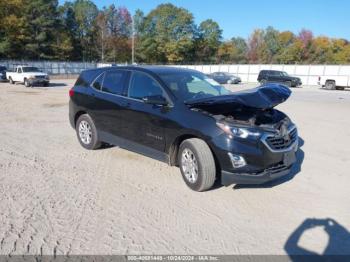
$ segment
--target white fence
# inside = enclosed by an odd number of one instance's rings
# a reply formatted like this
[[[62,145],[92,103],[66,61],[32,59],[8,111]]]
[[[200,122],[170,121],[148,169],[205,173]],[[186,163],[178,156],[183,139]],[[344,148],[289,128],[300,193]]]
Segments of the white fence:
[[[96,63],[75,62],[45,61],[25,61],[7,60],[3,60],[5,61],[0,61],[0,65],[2,65],[6,66],[9,70],[13,70],[16,66],[17,65],[26,65],[36,67],[45,72],[51,75],[73,75],[80,74],[83,70],[95,68],[98,67]]]
[[[200,71],[204,73],[222,72],[226,72],[234,74],[241,77],[243,82],[250,82],[254,83],[257,82],[257,78],[260,70],[277,70],[284,71],[293,76],[300,77],[304,85],[317,85],[318,79],[320,77],[328,79],[336,79],[338,83],[347,83],[348,87],[350,84],[350,65],[266,65],[262,64],[260,65],[183,65],[177,67],[183,67]]]

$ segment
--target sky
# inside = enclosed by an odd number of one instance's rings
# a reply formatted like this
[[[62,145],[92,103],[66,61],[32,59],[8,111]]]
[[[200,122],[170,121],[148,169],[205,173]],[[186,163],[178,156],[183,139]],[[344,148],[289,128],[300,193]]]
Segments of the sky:
[[[233,37],[240,36],[246,39],[252,31],[257,28],[265,28],[268,26],[272,26],[280,31],[287,30],[297,33],[304,28],[312,30],[315,36],[323,35],[336,38],[344,38],[350,40],[350,0],[256,0],[157,0],[92,0],[99,8],[113,4],[117,6],[126,6],[133,15],[136,9],[141,9],[146,14],[160,4],[170,2],[177,6],[186,8],[194,15],[195,21],[198,25],[202,21],[210,18],[218,22],[223,32],[223,37],[225,40]],[[62,4],[64,0],[58,1]]]

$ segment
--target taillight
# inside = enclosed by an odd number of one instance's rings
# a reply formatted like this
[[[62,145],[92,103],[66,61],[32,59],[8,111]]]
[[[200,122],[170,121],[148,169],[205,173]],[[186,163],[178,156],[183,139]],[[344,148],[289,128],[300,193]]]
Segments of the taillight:
[[[69,97],[72,97],[74,95],[74,91],[75,90],[71,89],[69,91]]]

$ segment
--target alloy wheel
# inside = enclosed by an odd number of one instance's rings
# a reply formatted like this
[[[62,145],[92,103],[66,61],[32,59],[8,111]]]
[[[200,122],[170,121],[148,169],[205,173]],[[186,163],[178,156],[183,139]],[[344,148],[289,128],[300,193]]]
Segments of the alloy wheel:
[[[87,121],[83,120],[82,120],[79,125],[79,137],[80,139],[84,144],[89,145],[91,143],[92,137],[92,130],[90,125]]]
[[[197,181],[198,177],[198,164],[196,158],[194,154],[190,149],[186,148],[185,148],[182,153],[181,160],[181,166],[185,177],[190,183],[194,183]]]

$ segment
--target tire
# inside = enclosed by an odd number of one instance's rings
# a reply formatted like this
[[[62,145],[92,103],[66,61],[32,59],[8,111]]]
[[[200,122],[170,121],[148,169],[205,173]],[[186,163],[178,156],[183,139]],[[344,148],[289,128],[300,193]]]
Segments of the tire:
[[[216,169],[214,157],[209,147],[202,139],[195,138],[185,140],[181,143],[178,154],[178,163],[184,180],[188,187],[195,191],[201,192],[210,189],[213,185],[215,181],[216,177]]]
[[[261,86],[262,85],[263,85],[267,84],[267,80],[263,79],[260,81]]]
[[[9,83],[13,85],[14,84],[16,83],[11,79],[13,78],[9,77]]]
[[[25,87],[31,87],[31,86],[30,82],[26,79],[24,79],[24,83]]]
[[[287,81],[283,84],[288,87],[292,87],[292,82],[291,81]]]
[[[44,83],[43,86],[45,87],[49,87],[49,83]]]
[[[93,121],[89,115],[88,114],[84,114],[79,117],[76,123],[75,127],[78,140],[82,147],[89,150],[94,150],[100,148],[102,144],[98,139],[98,135],[97,130]]]
[[[328,80],[327,82],[326,80],[325,87],[327,90],[335,90],[336,86],[336,85],[335,81],[331,80]]]

